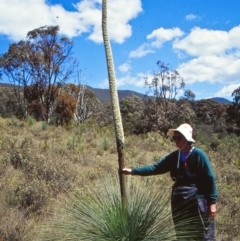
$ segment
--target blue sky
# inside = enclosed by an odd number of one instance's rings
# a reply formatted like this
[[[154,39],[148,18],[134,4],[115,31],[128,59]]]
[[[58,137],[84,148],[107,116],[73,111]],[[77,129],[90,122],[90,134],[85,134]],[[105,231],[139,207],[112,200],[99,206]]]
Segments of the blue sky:
[[[177,69],[187,85],[185,88],[193,91],[198,99],[214,97],[222,97],[232,100],[231,94],[240,84],[240,0],[121,0],[108,0],[108,24],[113,54],[118,89],[125,90],[134,90],[138,92],[145,93],[147,89],[144,85],[144,77],[151,78],[153,72],[158,70],[156,63],[159,60],[169,65],[169,69]],[[46,25],[59,25],[61,34],[66,35],[74,41],[73,56],[77,58],[80,64],[80,68],[84,74],[84,83],[96,88],[108,88],[108,80],[104,47],[102,42],[101,17],[101,0],[20,0],[0,0],[1,13],[0,18],[0,54],[7,52],[9,44],[25,39],[28,31]]]

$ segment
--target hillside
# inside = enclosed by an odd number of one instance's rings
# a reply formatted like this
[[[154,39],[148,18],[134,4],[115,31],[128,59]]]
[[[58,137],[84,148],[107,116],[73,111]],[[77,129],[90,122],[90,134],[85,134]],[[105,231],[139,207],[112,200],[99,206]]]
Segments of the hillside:
[[[109,102],[110,100],[110,93],[109,89],[107,89],[93,88],[89,86],[86,86],[93,91],[98,99],[105,102]],[[125,98],[130,96],[135,95],[141,98],[142,98],[146,95],[133,91],[129,90],[118,90],[118,94],[119,100],[121,100]]]
[[[226,99],[222,97],[215,97],[211,98],[211,99],[219,103],[227,104],[231,104],[232,102],[227,99]]]

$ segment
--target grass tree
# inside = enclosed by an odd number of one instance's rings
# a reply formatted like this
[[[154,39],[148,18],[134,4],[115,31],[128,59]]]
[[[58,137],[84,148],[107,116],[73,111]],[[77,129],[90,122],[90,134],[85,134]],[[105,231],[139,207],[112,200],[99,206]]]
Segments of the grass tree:
[[[123,208],[121,197],[119,190],[119,183],[117,175],[107,174],[109,175],[99,175],[93,180],[91,185],[83,191],[79,190],[73,192],[59,199],[58,205],[55,205],[55,210],[53,218],[36,229],[36,234],[33,233],[34,241],[85,241],[139,241],[162,240],[171,241],[175,240],[175,233],[173,229],[172,221],[170,212],[169,197],[169,187],[162,183],[161,193],[156,185],[149,188],[149,183],[144,179],[128,178],[126,182],[126,192],[128,199],[127,205]]]
[[[120,110],[119,103],[118,95],[116,85],[114,65],[111,48],[110,42],[108,37],[107,22],[107,0],[103,0],[102,3],[102,28],[103,38],[105,50],[107,65],[110,92],[112,107],[115,130],[117,149],[118,154],[119,172],[120,187],[122,200],[123,205],[125,205],[127,200],[126,199],[125,179],[124,174],[120,171],[123,169],[124,165],[124,135],[122,122]]]

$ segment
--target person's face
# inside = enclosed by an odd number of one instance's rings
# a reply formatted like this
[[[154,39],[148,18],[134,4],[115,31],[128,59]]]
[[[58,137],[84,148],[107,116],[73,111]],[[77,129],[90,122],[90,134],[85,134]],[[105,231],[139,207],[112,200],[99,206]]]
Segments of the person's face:
[[[172,138],[175,143],[176,146],[180,149],[182,149],[185,145],[187,141],[186,139],[181,133],[177,132],[175,133],[174,134]]]

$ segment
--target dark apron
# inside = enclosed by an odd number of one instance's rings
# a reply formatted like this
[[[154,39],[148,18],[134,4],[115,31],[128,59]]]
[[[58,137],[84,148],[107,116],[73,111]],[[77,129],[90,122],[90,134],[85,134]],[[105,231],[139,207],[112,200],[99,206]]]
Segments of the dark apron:
[[[209,219],[208,208],[207,202],[204,198],[200,199],[196,199],[197,190],[196,186],[179,186],[173,185],[171,203],[173,220],[175,228],[177,240],[195,240],[199,241],[203,240],[214,241],[215,231],[215,223],[213,219]]]

